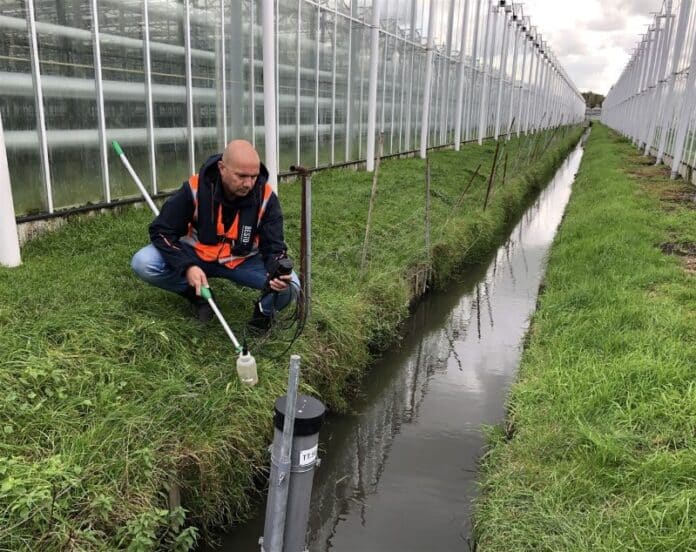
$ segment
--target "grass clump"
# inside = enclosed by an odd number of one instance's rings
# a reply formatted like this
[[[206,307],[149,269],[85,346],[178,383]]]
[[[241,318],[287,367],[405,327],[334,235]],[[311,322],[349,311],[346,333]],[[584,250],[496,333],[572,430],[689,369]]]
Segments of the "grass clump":
[[[202,327],[191,319],[185,302],[174,295],[143,284],[130,273],[129,259],[146,241],[150,213],[144,208],[131,208],[121,212],[74,220],[57,232],[25,246],[23,267],[0,270],[0,386],[0,544],[7,550],[190,549],[201,527],[225,525],[243,518],[265,472],[274,399],[285,391],[287,358],[273,359],[286,347],[283,342],[250,345],[259,363],[260,383],[251,389],[241,386],[234,373],[235,354],[218,324]],[[348,170],[331,170],[313,176],[314,318],[292,351],[302,355],[304,391],[318,395],[334,409],[343,409],[376,351],[393,342],[415,296],[413,278],[428,261],[424,249],[424,160],[406,159],[382,163],[366,272],[361,274],[359,266],[372,175]],[[580,129],[569,128],[509,142],[510,168],[504,186],[500,178],[486,213],[481,208],[494,145],[467,145],[461,152],[443,151],[431,153],[433,183],[431,239],[434,263],[424,268],[442,283],[458,264],[476,260],[496,245],[512,215],[519,213],[579,138]],[[253,292],[242,291],[227,282],[213,281],[218,302],[233,328],[240,328],[250,315]],[[281,187],[291,253],[297,253],[299,226],[299,183]],[[479,163],[484,167],[455,213],[452,208]],[[533,153],[532,145],[547,144],[543,155]],[[175,497],[180,490],[182,508]]]
[[[667,242],[693,243],[696,236],[696,214],[687,200],[677,205],[670,199],[689,188],[682,182],[670,181],[668,169],[648,166],[655,162],[637,154],[632,145],[605,127],[594,126],[565,216],[552,249],[544,289],[521,364],[520,379],[510,392],[507,428],[492,428],[489,454],[484,460],[483,491],[474,516],[478,550],[485,552],[517,550],[578,551],[683,551],[696,549],[696,518],[692,513],[696,494],[696,388],[692,371],[696,363],[696,290],[693,273],[678,255],[666,255],[661,245]]]

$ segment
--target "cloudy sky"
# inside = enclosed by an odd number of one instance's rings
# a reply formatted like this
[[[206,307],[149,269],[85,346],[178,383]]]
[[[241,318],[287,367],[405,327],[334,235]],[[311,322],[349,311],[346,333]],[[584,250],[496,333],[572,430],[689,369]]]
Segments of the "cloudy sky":
[[[650,12],[659,11],[663,0],[585,0],[581,2],[566,0],[523,0],[524,13],[531,17],[532,24],[537,26],[570,76],[581,91],[593,91],[604,95],[618,78],[629,59],[633,49],[652,18]]]

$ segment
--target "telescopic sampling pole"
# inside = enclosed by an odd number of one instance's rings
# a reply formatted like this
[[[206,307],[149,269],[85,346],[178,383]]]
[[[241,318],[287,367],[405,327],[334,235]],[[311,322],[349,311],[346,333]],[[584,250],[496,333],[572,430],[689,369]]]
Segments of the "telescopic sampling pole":
[[[159,216],[159,210],[153,201],[142,182],[135,172],[125,155],[119,143],[115,139],[112,143],[114,149],[119,156],[122,162],[131,176],[155,216]],[[223,328],[235,347],[235,352],[242,353],[243,349],[221,313],[214,300],[208,287],[201,287],[201,296],[207,301]]]

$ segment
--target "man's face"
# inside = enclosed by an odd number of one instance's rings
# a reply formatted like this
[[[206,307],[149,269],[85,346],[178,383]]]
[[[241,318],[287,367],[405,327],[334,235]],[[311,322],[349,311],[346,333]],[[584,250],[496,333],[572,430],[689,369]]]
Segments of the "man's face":
[[[238,197],[245,197],[251,191],[254,186],[260,170],[259,164],[254,160],[242,160],[236,159],[226,163],[220,160],[218,166],[224,190],[227,196],[231,198]]]

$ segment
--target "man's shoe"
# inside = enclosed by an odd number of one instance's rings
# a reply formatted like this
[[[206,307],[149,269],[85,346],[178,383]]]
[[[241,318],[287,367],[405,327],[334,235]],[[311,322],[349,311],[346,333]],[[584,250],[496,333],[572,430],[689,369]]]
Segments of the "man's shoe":
[[[255,303],[251,319],[247,323],[247,328],[250,333],[260,335],[267,333],[271,326],[272,322],[272,318],[262,313],[258,303]]]
[[[207,300],[195,294],[195,288],[189,287],[183,294],[192,306],[193,314],[198,321],[205,324],[209,322],[213,319],[214,315],[213,311]]]
[[[212,309],[206,299],[199,298],[193,302],[194,316],[199,322],[203,323],[207,323],[211,321],[214,317],[214,313]]]

